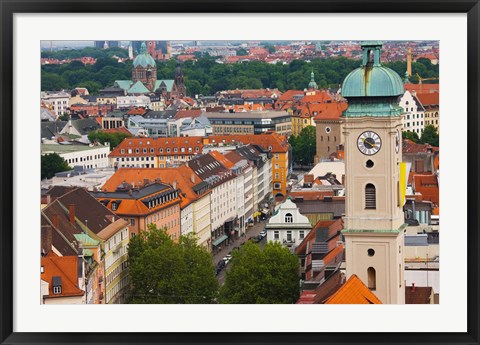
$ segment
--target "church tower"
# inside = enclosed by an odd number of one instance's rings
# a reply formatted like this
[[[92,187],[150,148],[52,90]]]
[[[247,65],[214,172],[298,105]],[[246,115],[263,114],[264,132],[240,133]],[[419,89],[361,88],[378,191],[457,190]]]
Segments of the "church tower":
[[[186,89],[184,81],[184,75],[180,64],[178,63],[176,67],[175,74],[175,83],[177,91],[177,98],[181,98],[186,97]]]
[[[134,84],[139,81],[149,90],[153,92],[154,90],[155,83],[157,79],[157,69],[155,61],[149,53],[148,55],[147,48],[145,42],[142,42],[139,55],[137,55],[133,61],[132,80]]]
[[[376,295],[385,304],[405,304],[404,267],[404,233],[403,194],[400,181],[400,167],[402,159],[401,141],[402,119],[402,109],[398,103],[398,97],[404,93],[402,79],[392,70],[382,66],[380,60],[382,43],[377,41],[362,42],[362,64],[345,78],[342,88],[342,96],[348,100],[348,108],[342,115],[345,140],[346,188],[346,215],[344,219],[345,228],[342,232],[345,238],[347,279],[353,274],[357,275]]]

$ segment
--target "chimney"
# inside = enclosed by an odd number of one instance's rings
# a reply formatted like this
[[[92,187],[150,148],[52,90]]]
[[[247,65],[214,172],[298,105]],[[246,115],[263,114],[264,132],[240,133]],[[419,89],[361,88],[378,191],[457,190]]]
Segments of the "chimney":
[[[415,283],[412,283],[412,291],[411,289],[412,293],[415,293]]]
[[[172,185],[173,189],[176,190],[177,188],[177,180],[175,180]]]
[[[144,186],[146,186],[150,184],[150,180],[147,178],[145,178],[144,181]]]
[[[195,183],[195,176],[192,172],[191,177],[191,182],[194,183]]]
[[[342,174],[342,185],[345,186],[346,180],[345,174]]]
[[[71,224],[75,224],[75,206],[74,204],[70,204],[69,206],[68,204],[69,214],[69,219],[71,223]]]
[[[52,222],[55,228],[58,229],[59,227],[59,219],[57,214],[53,214],[52,217]]]
[[[42,256],[49,252],[52,248],[52,227],[49,225],[45,225],[41,227],[41,242]]]
[[[424,163],[423,159],[416,159],[415,162],[415,172],[418,173],[423,173],[424,171]]]
[[[46,197],[48,199],[46,201],[48,206],[51,202],[51,195],[48,194]]]

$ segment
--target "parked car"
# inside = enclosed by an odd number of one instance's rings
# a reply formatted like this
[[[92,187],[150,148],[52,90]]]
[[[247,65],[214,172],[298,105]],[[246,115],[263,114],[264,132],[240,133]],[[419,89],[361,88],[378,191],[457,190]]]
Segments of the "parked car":
[[[223,258],[223,260],[225,263],[226,266],[231,259],[231,254],[229,258],[228,256],[228,254],[227,256]]]
[[[226,264],[223,259],[216,265],[216,269],[215,274],[218,275],[221,271],[221,270],[225,268]]]
[[[260,235],[262,239],[267,236],[267,234],[265,230],[264,230],[260,232],[259,237]]]

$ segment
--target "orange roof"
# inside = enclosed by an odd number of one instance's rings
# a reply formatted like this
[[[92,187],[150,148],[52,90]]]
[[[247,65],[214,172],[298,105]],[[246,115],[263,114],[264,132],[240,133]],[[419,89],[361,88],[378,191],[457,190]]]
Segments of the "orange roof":
[[[345,102],[334,102],[332,103],[324,103],[316,105],[310,105],[312,114],[314,115],[317,114],[314,119],[315,121],[328,120],[339,120],[343,112],[348,108],[348,104]]]
[[[431,92],[439,92],[439,84],[418,84],[406,83],[408,84],[404,84],[404,89],[409,91],[424,92],[424,93]]]
[[[43,267],[43,273],[41,273],[41,279],[49,283],[49,297],[64,297],[83,296],[85,292],[78,287],[78,278],[77,274],[78,256],[58,256],[52,251],[45,256],[41,258],[41,264]],[[54,294],[52,280],[53,277],[61,277],[61,294]]]
[[[339,245],[329,252],[323,259],[324,263],[326,266],[330,264],[338,255],[342,253],[344,249],[344,245],[343,244],[339,244]]]
[[[435,205],[439,206],[439,187],[437,177],[436,175],[423,175],[417,174],[413,176],[413,182],[415,191],[423,195],[423,200],[430,201]]]
[[[224,166],[229,169],[231,169],[235,164],[233,163],[222,154],[219,152],[215,150],[210,152],[209,153],[209,154]]]
[[[341,288],[323,303],[327,304],[383,304],[354,273]]]
[[[416,96],[422,104],[424,107],[429,106],[438,107],[439,105],[439,94],[438,92],[435,92],[431,93],[417,93]]]
[[[293,101],[295,95],[302,95],[305,93],[301,90],[288,90],[280,96],[277,100],[277,102],[280,102]]]
[[[149,199],[153,196],[158,196],[165,192],[170,192],[174,189],[170,186],[158,192],[153,192],[146,196],[131,198],[126,190],[124,195],[118,195],[112,196],[108,194],[104,196],[100,194],[96,195],[97,201],[117,199],[122,201],[116,205],[116,210],[111,209],[113,203],[109,203],[106,207],[110,210],[115,212],[118,215],[126,215],[145,216],[163,209],[167,209],[176,204],[181,203],[181,199],[180,196],[172,198],[171,200],[162,202],[155,206],[149,207],[143,202]],[[108,193],[115,192],[118,186],[122,185],[124,182],[129,183],[132,181],[139,181],[137,180],[123,180],[113,188],[112,185],[109,185],[110,191],[103,187],[102,186],[102,191]],[[165,183],[154,181],[152,184],[160,184],[164,187]],[[144,181],[145,177],[143,175],[140,181]]]
[[[203,145],[201,137],[174,137],[172,138],[128,138],[122,141],[109,155],[109,157],[126,157],[157,156],[188,155],[201,154]]]
[[[131,136],[133,136],[132,134],[127,128],[123,127],[118,127],[120,128],[113,128],[101,130],[102,132],[107,133],[122,133],[127,134]]]
[[[193,191],[192,187],[202,182],[202,180],[194,173],[192,169],[185,165],[169,168],[119,168],[104,185],[101,189],[111,192],[115,191],[117,187],[125,181],[135,181],[145,179],[154,180],[159,179],[164,183],[172,185],[176,183],[176,188],[182,190],[180,195],[181,201],[180,206],[182,209],[194,201],[209,193],[208,192],[198,195]]]
[[[145,108],[141,107],[133,107],[135,108],[131,108],[127,113],[129,115],[143,115],[148,112],[147,111]]]
[[[328,101],[332,101],[332,97],[329,95],[327,91],[322,90],[318,90],[314,92],[316,93],[306,95],[300,100],[301,104],[314,103],[325,103]]]

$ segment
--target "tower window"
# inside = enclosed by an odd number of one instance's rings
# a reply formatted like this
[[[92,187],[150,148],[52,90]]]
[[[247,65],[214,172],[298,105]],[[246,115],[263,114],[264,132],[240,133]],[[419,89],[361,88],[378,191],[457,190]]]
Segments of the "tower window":
[[[373,291],[377,290],[376,289],[376,272],[374,268],[373,267],[369,267],[367,270],[368,280],[368,288]]]
[[[366,185],[365,190],[365,209],[376,209],[376,189],[374,185],[369,183],[369,184]]]
[[[375,251],[375,250],[371,248],[367,250],[368,256],[372,257],[373,255],[374,257]]]
[[[366,165],[367,168],[372,168],[374,166],[374,162],[371,160],[367,160]]]

